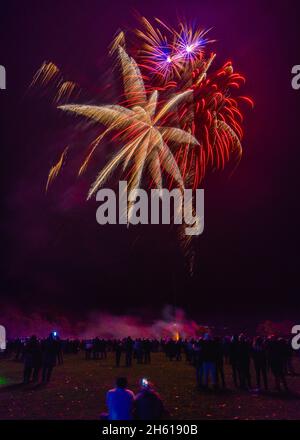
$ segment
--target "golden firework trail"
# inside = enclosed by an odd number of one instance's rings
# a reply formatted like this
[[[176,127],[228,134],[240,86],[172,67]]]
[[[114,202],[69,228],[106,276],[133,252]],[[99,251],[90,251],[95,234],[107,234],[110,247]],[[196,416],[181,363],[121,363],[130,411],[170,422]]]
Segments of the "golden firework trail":
[[[113,40],[113,41],[110,47],[110,55],[111,55],[118,51],[119,47],[125,48],[125,35],[123,31],[120,31]]]
[[[117,132],[114,138],[120,140],[124,144],[122,148],[100,172],[91,187],[88,194],[88,200],[108,178],[113,171],[123,162],[123,170],[130,169],[129,191],[136,189],[140,185],[144,170],[147,168],[154,183],[160,190],[162,186],[162,170],[166,171],[177,183],[180,187],[184,188],[184,183],[176,161],[168,144],[179,145],[183,143],[193,145],[198,145],[196,138],[188,132],[176,127],[169,127],[159,124],[168,113],[172,109],[193,92],[190,90],[177,94],[167,101],[157,113],[158,92],[154,90],[148,100],[146,93],[142,76],[136,62],[119,46],[119,54],[122,70],[126,101],[131,104],[131,108],[118,105],[105,105],[101,106],[83,105],[70,105],[58,106],[62,110],[84,116],[107,127],[107,130],[116,130]],[[88,157],[82,166],[85,167],[87,162]]]
[[[47,86],[49,83],[51,81],[58,78],[60,74],[60,70],[59,69],[54,63],[50,62],[44,62],[42,65],[35,74],[29,87],[32,87],[36,85],[43,86]]]
[[[64,150],[59,159],[57,163],[53,166],[51,168],[49,172],[47,181],[46,186],[46,192],[47,192],[50,185],[53,181],[58,175],[63,165],[67,152],[69,147],[67,146]]]
[[[54,99],[54,101],[57,105],[60,102],[64,101],[66,102],[69,100],[73,93],[76,88],[76,84],[74,82],[70,81],[64,81],[59,87]]]
[[[77,91],[77,96],[80,90],[77,84],[73,81],[65,80],[60,70],[54,63],[50,62],[44,62],[35,74],[28,89],[30,90],[36,88],[43,93],[47,94],[52,93],[53,97],[52,100],[55,105],[67,103],[70,99],[70,98],[75,96],[74,92]]]

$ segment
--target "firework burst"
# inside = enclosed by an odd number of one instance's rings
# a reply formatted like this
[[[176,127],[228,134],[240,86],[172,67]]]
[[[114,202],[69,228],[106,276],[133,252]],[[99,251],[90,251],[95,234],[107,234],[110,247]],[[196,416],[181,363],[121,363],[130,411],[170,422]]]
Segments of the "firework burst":
[[[189,64],[193,70],[202,59],[204,54],[204,50],[207,44],[213,42],[213,40],[209,40],[206,36],[210,30],[204,30],[198,29],[194,30],[186,24],[180,23],[179,27],[180,31],[178,32],[174,30],[175,40],[174,51],[176,54],[175,56],[183,61],[185,70]]]
[[[143,29],[136,30],[136,34],[142,43],[140,51],[141,61],[141,65],[150,75],[150,77],[157,77],[157,83],[159,84],[175,77],[179,78],[182,67],[182,59],[178,55],[174,48],[175,44],[175,36],[174,31],[163,23],[159,21],[165,29],[161,30],[154,27],[144,16],[141,20],[142,21]],[[163,32],[167,30],[168,36]]]
[[[116,131],[114,138],[122,142],[124,146],[100,172],[87,195],[89,199],[107,179],[114,170],[123,162],[123,170],[129,169],[130,176],[129,185],[130,191],[139,187],[145,167],[148,168],[152,179],[158,189],[162,189],[162,169],[166,171],[183,190],[184,184],[177,163],[168,145],[170,143],[177,145],[188,143],[195,146],[199,142],[189,133],[179,128],[159,125],[165,115],[192,93],[191,89],[171,97],[157,112],[158,92],[154,91],[147,100],[143,79],[139,69],[136,64],[120,46],[119,52],[122,68],[126,101],[131,103],[131,108],[118,105],[92,106],[88,105],[67,105],[58,107],[63,110],[84,116],[107,127],[105,134],[111,131]],[[87,160],[86,158],[81,168],[86,167]],[[99,137],[95,143],[94,148],[99,144]]]
[[[133,190],[146,182],[145,175],[148,175],[147,186],[162,189],[164,174],[168,179],[169,187],[177,186],[182,189],[186,187],[197,188],[201,185],[207,173],[216,169],[224,169],[228,162],[238,163],[242,155],[243,122],[242,103],[253,105],[253,101],[248,96],[241,96],[239,90],[245,83],[245,78],[234,70],[231,60],[216,67],[216,54],[207,50],[214,41],[208,38],[209,30],[195,28],[180,22],[177,30],[156,18],[154,24],[142,17],[139,29],[125,34],[122,30],[117,34],[110,48],[110,54],[117,57],[122,75],[124,94],[116,104],[106,105],[90,105],[68,104],[77,88],[76,84],[62,79],[59,69],[52,63],[44,63],[33,79],[32,86],[39,84],[43,90],[51,83],[55,90],[55,97],[53,101],[61,110],[85,117],[106,130],[100,132],[92,142],[88,153],[83,160],[78,171],[79,177],[86,171],[97,148],[108,135],[115,143],[117,150],[110,161],[99,172],[88,193],[89,199],[120,165],[129,183],[129,190]],[[66,149],[57,164],[52,167],[48,176],[47,189],[61,169],[65,161]],[[191,249],[191,238],[184,237],[184,245],[194,260],[195,253]]]
[[[208,169],[224,169],[226,163],[232,160],[238,162],[242,156],[243,116],[239,106],[243,102],[254,105],[250,98],[237,95],[237,91],[246,80],[242,75],[235,73],[231,62],[227,62],[220,68],[212,70],[215,62],[216,53],[206,54],[207,46],[215,41],[208,38],[208,30],[196,29],[183,23],[179,24],[177,31],[156,18],[156,28],[147,19],[141,18],[142,29],[136,32],[141,48],[138,59],[138,63],[143,71],[150,77],[147,86],[148,91],[155,87],[166,93],[171,90],[179,92],[192,88],[193,94],[179,106],[177,116],[182,129],[189,132],[197,138],[199,144],[196,148],[188,144],[180,146],[174,153],[186,186],[197,188],[203,180]],[[150,72],[161,72],[164,68],[167,58],[159,55],[162,46],[168,48],[169,65],[164,74],[152,76]]]

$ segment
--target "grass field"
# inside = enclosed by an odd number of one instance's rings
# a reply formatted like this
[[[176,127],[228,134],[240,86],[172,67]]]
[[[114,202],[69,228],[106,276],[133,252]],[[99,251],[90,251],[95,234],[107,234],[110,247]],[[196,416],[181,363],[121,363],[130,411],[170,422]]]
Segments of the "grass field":
[[[273,392],[274,382],[273,378],[269,376],[270,388],[270,393],[258,393],[235,390],[232,384],[230,367],[226,365],[226,379],[229,390],[216,393],[199,391],[195,387],[195,369],[184,361],[178,362],[169,362],[162,353],[152,354],[152,365],[138,365],[134,362],[132,368],[114,367],[114,354],[109,354],[107,360],[85,361],[83,352],[76,355],[67,355],[64,360],[64,364],[54,369],[52,381],[46,385],[21,385],[23,364],[10,360],[0,359],[0,419],[97,419],[105,409],[105,394],[108,389],[113,387],[115,376],[126,376],[129,382],[129,386],[135,393],[138,389],[138,380],[144,376],[153,381],[163,400],[171,418],[196,420],[203,419],[300,419],[300,376],[288,377],[288,383],[292,392],[289,394]],[[296,371],[300,371],[300,360],[295,360]]]

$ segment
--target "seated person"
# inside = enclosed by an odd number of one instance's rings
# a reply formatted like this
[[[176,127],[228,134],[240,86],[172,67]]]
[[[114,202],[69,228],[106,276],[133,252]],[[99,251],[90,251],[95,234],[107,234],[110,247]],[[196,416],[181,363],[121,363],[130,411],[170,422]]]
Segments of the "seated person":
[[[166,414],[164,408],[163,403],[158,393],[154,389],[152,384],[145,378],[140,381],[141,388],[140,391],[137,395],[135,401],[135,417],[140,420],[160,420]]]
[[[132,415],[134,399],[134,393],[127,388],[127,378],[121,377],[116,379],[116,388],[112,389],[107,392],[106,398],[106,402],[108,410],[108,420],[132,420],[133,416]]]

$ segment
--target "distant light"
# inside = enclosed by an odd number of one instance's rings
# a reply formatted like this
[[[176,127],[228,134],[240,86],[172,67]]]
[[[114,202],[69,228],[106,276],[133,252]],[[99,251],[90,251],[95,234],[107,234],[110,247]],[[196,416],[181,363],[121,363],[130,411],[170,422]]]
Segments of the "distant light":
[[[142,386],[145,387],[147,387],[149,383],[147,379],[145,378],[143,378],[141,382],[142,382]]]
[[[53,336],[56,337],[57,336],[57,332],[55,331],[53,331]]]
[[[172,60],[170,56],[167,57],[167,62],[170,63],[172,62]]]
[[[194,48],[190,45],[187,45],[186,47],[186,51],[187,53],[191,53],[193,49]]]

